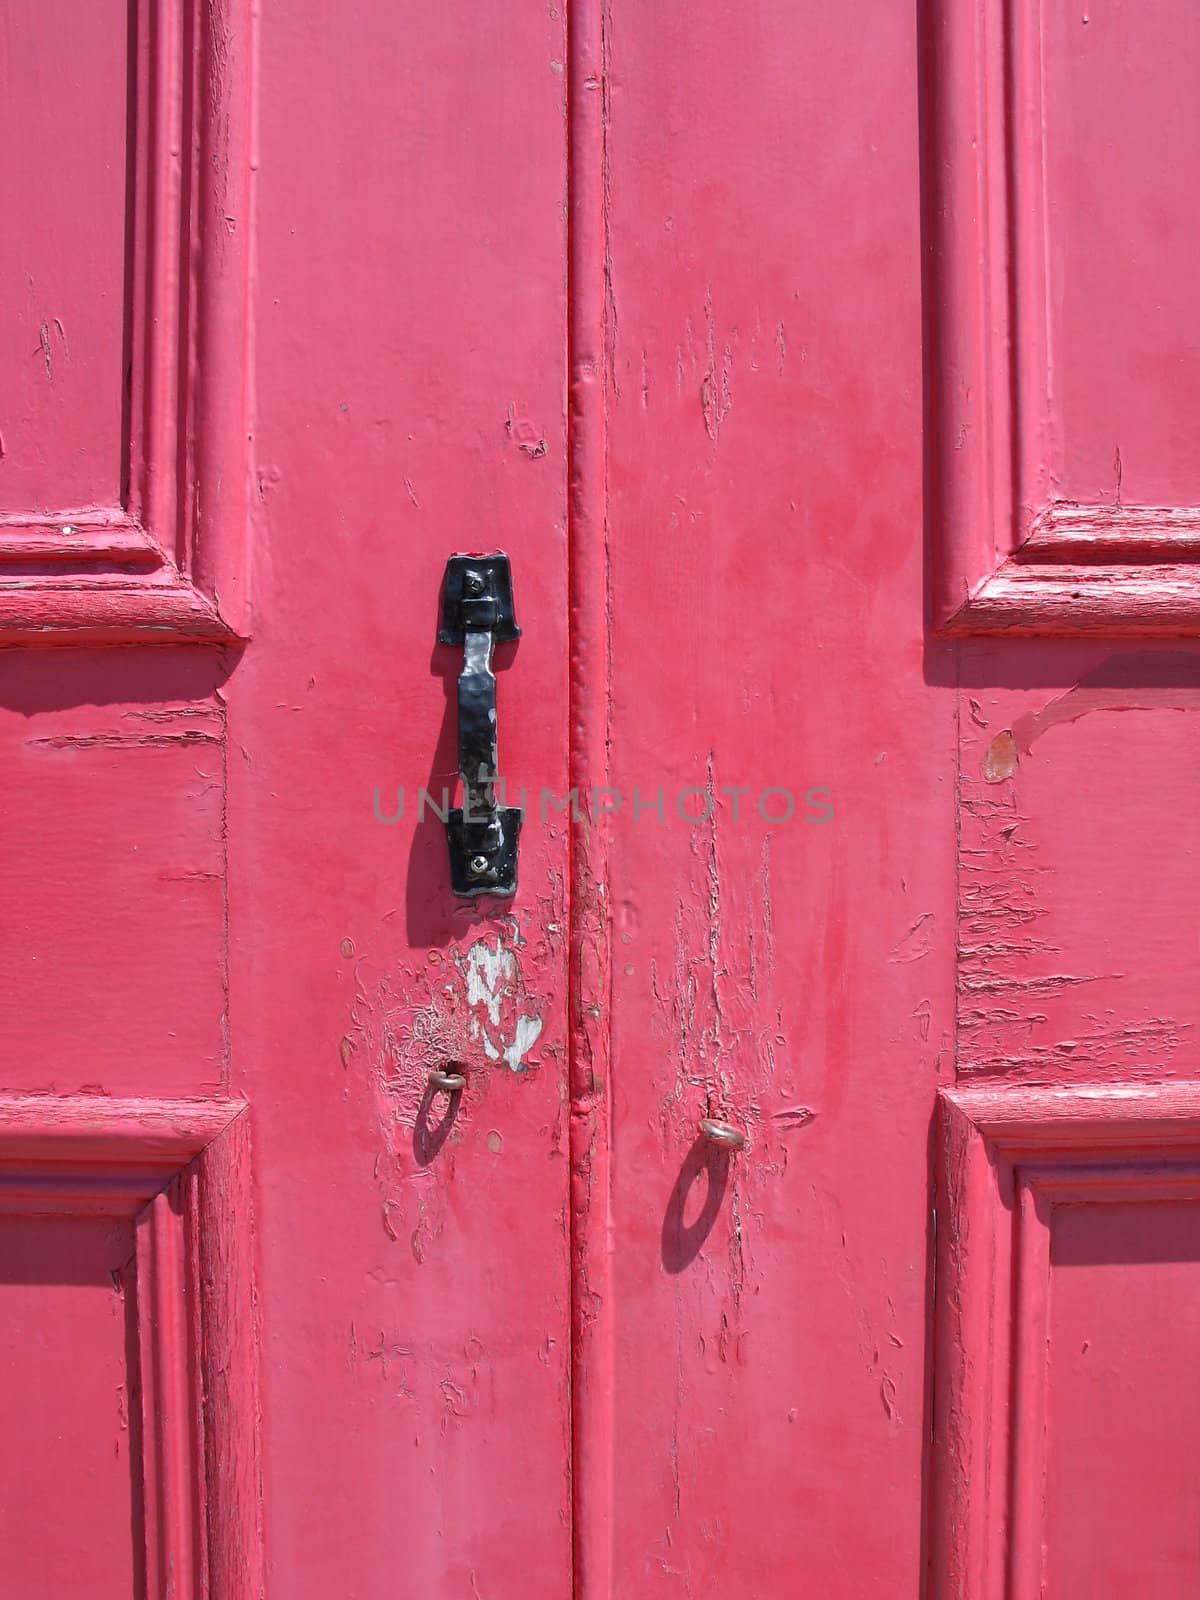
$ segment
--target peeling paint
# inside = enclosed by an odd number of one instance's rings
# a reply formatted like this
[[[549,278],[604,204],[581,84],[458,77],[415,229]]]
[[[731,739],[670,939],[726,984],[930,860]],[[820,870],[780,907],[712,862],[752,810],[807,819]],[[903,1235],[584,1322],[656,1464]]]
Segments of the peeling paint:
[[[1182,711],[1200,709],[1200,658],[1189,652],[1146,651],[1113,656],[1082,677],[1074,687],[1049,701],[1041,710],[1023,715],[994,737],[984,757],[983,774],[988,783],[998,784],[1013,776],[1021,756],[1029,754],[1035,742],[1053,728],[1071,723],[1095,712],[1169,709]]]
[[[513,979],[516,967],[515,959],[502,943],[493,946],[485,939],[479,939],[472,944],[467,953],[465,964],[468,1003],[473,1006],[483,1005],[493,1026],[498,1027],[505,988]]]
[[[1005,1076],[1026,1082],[1056,1082],[1085,1076],[1160,1081],[1188,1040],[1190,1025],[1167,1016],[1121,1015],[1112,1003],[1127,972],[1137,973],[1133,957],[1076,968],[1048,930],[1055,929],[1054,909],[1062,903],[1063,883],[1043,858],[1033,819],[1023,811],[1019,785],[1003,782],[1015,768],[1017,756],[1051,727],[1074,721],[1094,710],[1183,708],[1191,690],[1144,681],[1179,667],[1174,657],[1142,652],[1119,667],[1109,662],[1041,710],[1019,719],[990,741],[978,782],[974,760],[960,768],[959,805],[957,956],[957,1064],[960,1077]],[[1140,662],[1141,688],[1101,680],[1129,678],[1133,661]],[[1079,996],[1069,1009],[1061,1003],[1068,994]],[[987,727],[981,716],[972,720],[974,727]]]
[[[503,1051],[503,1058],[513,1072],[524,1070],[526,1053],[531,1050],[541,1034],[543,1026],[543,1019],[537,1016],[519,1015],[515,1022],[513,1042]]]
[[[502,925],[444,953],[432,951],[424,964],[377,970],[369,959],[360,959],[360,986],[353,1009],[351,1027],[339,1047],[339,1058],[347,1068],[360,1056],[369,1065],[389,1113],[411,1132],[425,1099],[430,1072],[460,1062],[469,1080],[463,1103],[468,1110],[483,1089],[488,1069],[497,1065],[518,1074],[535,1066],[529,1055],[544,1033],[544,1002],[527,987],[522,958],[523,939],[519,945]]]
[[[471,1022],[472,1037],[479,1039],[489,1060],[502,1061],[514,1072],[524,1071],[531,1063],[526,1058],[542,1033],[543,1021],[526,992],[518,950],[506,944],[502,935],[493,944],[490,935],[472,942],[462,963],[466,978],[467,1003],[476,1010]]]
[[[386,1241],[407,1248],[416,1265],[424,1265],[453,1219],[456,1151],[467,1137],[485,1137],[478,1118],[498,1075],[516,1078],[561,1055],[561,1045],[547,1040],[550,1005],[558,970],[553,958],[559,936],[545,931],[564,922],[560,874],[539,903],[543,921],[531,946],[512,910],[487,912],[482,919],[474,908],[462,911],[462,935],[439,948],[413,950],[396,911],[387,912],[370,938],[345,936],[334,949],[352,972],[353,989],[345,1031],[329,1043],[347,1101],[363,1096],[378,1135],[372,1171],[380,1193],[380,1226]],[[467,1086],[451,1098],[430,1085],[430,1073],[451,1067],[462,1072]],[[565,1136],[565,1109],[561,1122],[546,1130],[555,1149]]]
[[[935,931],[935,919],[932,912],[922,913],[889,951],[888,961],[905,965],[922,959],[931,953],[934,947]]]
[[[759,1252],[791,1157],[818,1117],[818,1108],[802,1090],[807,1076],[791,1037],[776,962],[770,836],[754,844],[732,828],[722,829],[720,810],[714,806],[691,833],[675,899],[673,953],[668,973],[652,957],[649,964],[656,1039],[667,1058],[667,1075],[656,1118],[664,1168],[676,1177],[663,1220],[662,1260],[688,1304],[677,1312],[681,1327],[701,1316],[700,1330],[717,1362],[736,1350],[740,1361],[749,1359],[744,1308],[761,1284],[765,1264]],[[708,1115],[730,1121],[746,1133],[753,1160],[718,1155],[698,1137],[698,1118]],[[622,903],[621,927],[638,927],[637,907]],[[714,757],[709,756],[706,787],[714,795],[718,787]]]
[[[711,441],[716,442],[722,425],[733,405],[732,382],[733,360],[731,345],[728,341],[720,342],[717,335],[710,288],[706,293],[704,308],[706,329],[706,367],[701,384],[701,407],[705,429]]]

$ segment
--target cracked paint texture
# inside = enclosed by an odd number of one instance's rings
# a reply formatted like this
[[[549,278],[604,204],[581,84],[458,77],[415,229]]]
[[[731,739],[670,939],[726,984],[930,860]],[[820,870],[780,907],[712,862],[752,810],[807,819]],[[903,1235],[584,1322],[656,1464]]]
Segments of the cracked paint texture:
[[[1180,987],[1180,966],[1200,969],[1200,940],[1184,865],[1200,847],[1200,825],[1187,798],[1200,778],[1200,743],[1192,728],[1200,704],[1200,659],[1192,652],[1114,650],[1099,658],[1094,650],[1080,657],[1074,687],[972,693],[962,723],[958,864],[958,1071],[964,1077],[1006,1075],[1037,1084],[1107,1078],[1151,1081],[1187,1073],[1200,1018],[1200,984]]]

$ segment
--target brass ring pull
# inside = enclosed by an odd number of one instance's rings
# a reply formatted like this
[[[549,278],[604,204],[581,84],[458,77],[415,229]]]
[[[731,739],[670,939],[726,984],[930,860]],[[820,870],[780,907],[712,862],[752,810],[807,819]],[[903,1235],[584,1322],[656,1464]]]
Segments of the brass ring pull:
[[[451,1095],[461,1092],[465,1088],[466,1078],[464,1073],[453,1071],[436,1070],[430,1073],[428,1082],[431,1089]]]
[[[732,1151],[742,1150],[745,1146],[746,1141],[744,1133],[729,1123],[708,1118],[700,1119],[699,1127],[702,1134],[708,1141],[722,1148]]]

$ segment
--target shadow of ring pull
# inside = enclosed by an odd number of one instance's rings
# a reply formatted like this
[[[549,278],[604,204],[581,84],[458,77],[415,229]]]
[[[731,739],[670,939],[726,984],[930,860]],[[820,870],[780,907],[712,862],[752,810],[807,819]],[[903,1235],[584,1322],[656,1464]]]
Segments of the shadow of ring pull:
[[[439,642],[463,647],[463,664],[458,680],[458,758],[463,787],[463,807],[450,810],[447,825],[452,891],[457,897],[512,896],[516,889],[520,809],[497,804],[498,748],[496,681],[491,665],[495,643],[520,638],[513,601],[511,569],[506,553],[479,556],[454,555],[447,561],[443,589]]]

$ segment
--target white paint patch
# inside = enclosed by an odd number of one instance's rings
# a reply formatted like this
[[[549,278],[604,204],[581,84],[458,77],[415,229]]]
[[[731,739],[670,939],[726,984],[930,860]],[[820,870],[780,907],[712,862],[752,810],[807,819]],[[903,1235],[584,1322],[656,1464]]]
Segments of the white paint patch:
[[[523,1070],[525,1055],[535,1044],[543,1029],[543,1018],[523,1015],[517,1018],[513,1041],[504,1051],[504,1057],[510,1069],[515,1072]]]
[[[499,1027],[501,1018],[501,1005],[505,985],[512,983],[516,975],[516,961],[514,955],[502,945],[493,948],[483,938],[474,942],[466,953],[467,1001],[472,1006],[485,1005],[492,1026]]]
[[[513,1073],[527,1070],[526,1056],[536,1043],[543,1029],[543,1018],[529,1011],[530,1002],[516,954],[501,941],[493,943],[486,937],[473,942],[466,952],[462,967],[466,981],[467,1000],[471,1010],[470,1030],[488,1059],[499,1064],[503,1062]]]

